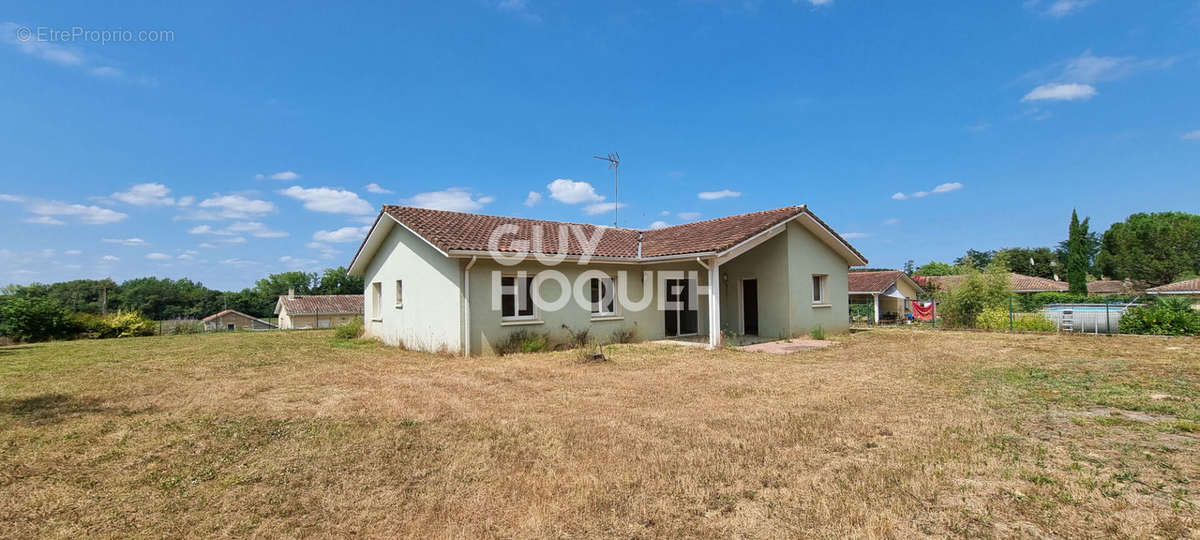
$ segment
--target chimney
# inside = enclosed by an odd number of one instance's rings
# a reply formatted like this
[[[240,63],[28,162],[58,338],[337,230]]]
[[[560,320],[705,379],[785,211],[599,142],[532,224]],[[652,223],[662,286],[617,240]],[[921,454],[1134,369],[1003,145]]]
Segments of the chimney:
[[[294,287],[289,287],[288,292],[288,300],[294,300],[295,298],[295,291]]]

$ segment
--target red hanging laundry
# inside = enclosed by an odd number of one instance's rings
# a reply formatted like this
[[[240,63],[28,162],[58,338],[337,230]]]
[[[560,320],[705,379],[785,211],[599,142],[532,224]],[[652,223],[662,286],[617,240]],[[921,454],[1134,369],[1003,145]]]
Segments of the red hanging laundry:
[[[923,321],[932,321],[935,309],[935,306],[933,302],[924,303],[920,302],[912,302],[912,311],[916,319]]]

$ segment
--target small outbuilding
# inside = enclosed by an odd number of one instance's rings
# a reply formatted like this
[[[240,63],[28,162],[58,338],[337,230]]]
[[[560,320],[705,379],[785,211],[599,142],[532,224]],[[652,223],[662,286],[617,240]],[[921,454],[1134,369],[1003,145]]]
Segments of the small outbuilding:
[[[213,331],[254,330],[267,330],[277,328],[276,325],[231,309],[227,309],[204,318],[201,322],[203,323],[205,331]]]
[[[279,296],[274,312],[278,317],[280,329],[301,329],[328,328],[339,326],[363,315],[363,295],[297,295],[290,289],[287,296]]]
[[[924,291],[917,283],[902,271],[894,270],[885,271],[852,271],[848,274],[849,304],[866,304],[872,306],[875,321],[902,321],[911,310],[911,305]]]

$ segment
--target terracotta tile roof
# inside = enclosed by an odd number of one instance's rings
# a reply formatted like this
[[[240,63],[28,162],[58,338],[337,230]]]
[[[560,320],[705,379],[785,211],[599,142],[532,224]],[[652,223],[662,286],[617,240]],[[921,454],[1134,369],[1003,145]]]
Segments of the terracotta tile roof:
[[[1070,286],[1065,282],[1052,280],[1050,279],[1011,273],[1010,278],[1010,290],[1014,292],[1066,292]],[[965,275],[929,276],[924,279],[941,289],[951,289],[958,285],[966,277]]]
[[[1089,294],[1119,294],[1129,292],[1124,282],[1119,280],[1095,280],[1087,283],[1087,290]]]
[[[265,321],[231,309],[227,309],[201,319],[201,322],[208,322],[230,314],[235,315],[261,323],[270,326],[274,327],[275,325]]]
[[[290,315],[333,314],[344,314],[363,313],[364,295],[297,295],[290,300],[287,295],[281,295],[278,300]]]
[[[506,234],[498,247],[503,252],[519,252],[511,246],[514,240],[532,241],[532,231],[539,226],[543,232],[542,252],[560,254],[559,226],[580,227],[581,232],[588,238],[600,233],[599,243],[593,255],[634,259],[639,257],[638,247],[641,243],[641,257],[651,257],[720,251],[727,249],[787,219],[806,213],[836,237],[856,255],[866,261],[865,257],[804,206],[795,206],[726,217],[652,230],[641,230],[552,221],[494,216],[389,205],[382,210],[445,252],[453,250],[488,251],[488,242],[493,231],[501,225],[517,225],[516,234]],[[575,232],[567,232],[566,255],[583,255],[584,249]]]
[[[1146,292],[1152,294],[1200,294],[1200,278],[1196,278],[1177,282],[1147,289]]]
[[[848,292],[884,292],[889,288],[903,275],[902,271],[893,270],[891,271],[879,271],[849,272]]]
[[[586,238],[593,238],[599,228],[603,230],[598,246],[592,255],[615,257],[636,257],[639,232],[632,229],[603,227],[594,225],[494,216],[399,206],[384,206],[384,211],[444,251],[456,250],[485,251],[489,249],[488,243],[493,230],[502,225],[517,225],[518,231],[514,234],[506,234],[499,246],[501,252],[514,252],[521,251],[512,247],[512,240],[532,241],[532,231],[540,226],[543,235],[541,253],[559,253],[560,242],[559,237],[560,225],[579,227]],[[566,255],[582,255],[584,250],[576,235],[571,229],[567,229]],[[537,251],[538,246],[532,246],[530,250]]]
[[[719,218],[657,229],[648,230],[643,233],[643,244],[642,253],[644,257],[651,257],[725,250],[787,219],[805,212],[805,207],[793,206],[777,209]]]

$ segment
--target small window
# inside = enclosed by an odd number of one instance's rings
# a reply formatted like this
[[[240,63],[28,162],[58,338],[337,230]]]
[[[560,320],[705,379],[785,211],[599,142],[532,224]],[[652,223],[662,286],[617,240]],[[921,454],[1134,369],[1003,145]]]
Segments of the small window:
[[[522,278],[514,276],[501,276],[501,306],[503,319],[533,319],[535,315],[532,297],[532,287],[533,277],[526,276]]]
[[[594,278],[590,279],[590,291],[591,311],[592,317],[609,316],[616,315],[615,305],[615,294],[614,279],[610,277]]]
[[[382,282],[372,282],[372,319],[381,319],[382,288]]]
[[[397,308],[403,308],[403,285],[402,280],[396,280],[395,284],[396,290],[396,295],[395,304]]]
[[[826,302],[826,293],[825,288],[827,275],[813,275],[813,303],[818,304]]]

